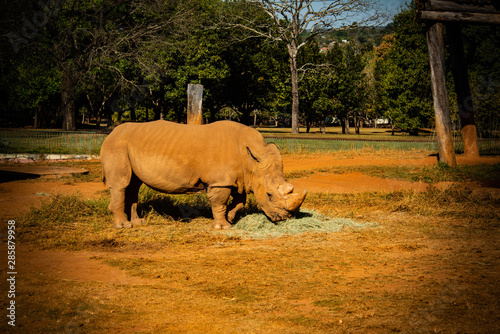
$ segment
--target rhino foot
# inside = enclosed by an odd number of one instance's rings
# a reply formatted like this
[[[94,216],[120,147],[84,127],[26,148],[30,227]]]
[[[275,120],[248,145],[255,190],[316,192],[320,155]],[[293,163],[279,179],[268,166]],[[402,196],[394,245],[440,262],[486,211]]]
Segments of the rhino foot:
[[[127,228],[131,228],[132,227],[132,223],[128,221],[118,221],[114,223],[114,227],[117,229]]]
[[[231,224],[227,222],[214,221],[211,226],[212,226],[213,229],[218,230],[226,230],[231,228]]]
[[[135,227],[136,226],[140,226],[144,224],[145,224],[145,219],[141,218],[134,218],[136,219],[132,219],[131,224],[131,226]]]

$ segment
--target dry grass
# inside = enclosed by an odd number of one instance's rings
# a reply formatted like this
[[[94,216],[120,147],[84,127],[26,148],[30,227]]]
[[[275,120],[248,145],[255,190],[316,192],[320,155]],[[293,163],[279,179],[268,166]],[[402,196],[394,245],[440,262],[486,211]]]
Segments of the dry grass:
[[[430,188],[427,192],[401,191],[389,193],[341,194],[309,194],[303,208],[324,215],[314,217],[319,221],[344,221],[343,228],[335,231],[319,231],[315,228],[296,234],[285,233],[279,237],[254,239],[210,230],[210,208],[205,196],[165,196],[143,187],[141,194],[141,209],[149,221],[146,226],[128,230],[115,230],[112,226],[107,197],[89,201],[78,195],[60,195],[49,198],[43,205],[17,220],[19,243],[35,249],[86,251],[95,259],[144,281],[134,284],[116,284],[97,281],[68,279],[57,272],[26,271],[19,275],[16,300],[19,328],[11,329],[2,321],[0,331],[7,333],[205,333],[491,333],[500,332],[500,286],[497,281],[500,270],[498,239],[500,224],[500,202],[493,200],[475,198],[469,188],[457,185],[447,189]],[[254,202],[250,201],[242,217],[259,213]],[[419,169],[415,173],[426,174],[429,170]],[[4,279],[0,290],[8,290]],[[4,297],[1,308],[8,307]],[[402,169],[401,174],[414,172]]]
[[[189,243],[200,237],[216,240],[223,239],[223,234],[214,234],[208,226],[211,219],[210,205],[205,195],[182,195],[172,196],[159,193],[144,186],[140,193],[140,210],[147,220],[147,225],[140,229],[116,230],[112,227],[112,217],[107,208],[110,200],[106,197],[89,200],[78,194],[72,195],[56,195],[49,198],[38,208],[32,208],[28,214],[19,219],[18,235],[23,242],[37,245],[46,248],[60,247],[74,250],[125,247],[158,249],[167,244]],[[304,209],[293,219],[277,224],[272,223],[259,211],[255,200],[251,197],[242,213],[239,221],[226,236],[233,237],[267,238],[291,234],[313,232],[337,232],[346,227],[362,227],[380,212],[397,213],[406,213],[417,216],[426,216],[452,218],[498,220],[497,201],[473,197],[470,189],[459,185],[443,189],[430,188],[425,193],[408,190],[385,193],[336,194],[309,194],[303,205]]]
[[[347,228],[354,228],[358,229],[378,226],[375,224],[357,222],[351,219],[337,218],[333,218],[322,215],[312,210],[306,210],[302,209],[291,219],[277,223],[272,222],[262,213],[256,213],[247,215],[241,218],[233,227],[230,231],[225,233],[229,236],[236,236],[246,238],[264,239],[269,238],[281,237],[285,235],[291,235],[307,233],[327,233],[338,232]]]

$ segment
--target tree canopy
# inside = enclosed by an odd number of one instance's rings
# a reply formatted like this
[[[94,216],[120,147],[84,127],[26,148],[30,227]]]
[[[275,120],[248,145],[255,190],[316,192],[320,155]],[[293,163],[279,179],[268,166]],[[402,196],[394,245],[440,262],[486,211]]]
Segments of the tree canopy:
[[[320,17],[319,7],[313,7],[310,1],[288,2],[268,2],[269,8],[258,1],[180,0],[112,0],[108,1],[74,0],[47,1],[22,0],[15,3],[6,3],[0,17],[1,44],[0,57],[0,120],[3,126],[57,127],[71,130],[92,123],[98,126],[104,118],[110,123],[121,121],[145,121],[161,118],[181,122],[185,121],[187,101],[186,89],[190,82],[204,85],[203,111],[205,120],[232,119],[248,124],[264,121],[287,126],[302,124],[309,128],[315,125],[323,126],[338,122],[348,134],[350,123],[358,128],[376,118],[389,118],[395,128],[416,134],[419,129],[433,126],[432,100],[427,50],[424,25],[414,21],[415,3],[403,8],[386,27],[369,26],[359,22],[343,27],[334,26],[335,15]],[[463,28],[464,43],[479,131],[486,136],[498,129],[500,74],[498,26],[468,26]],[[298,30],[293,30],[294,19],[301,19]],[[291,16],[279,16],[278,8]],[[295,67],[291,67],[291,54],[295,57]],[[300,8],[301,18],[292,15]],[[295,105],[300,95],[300,109]]]

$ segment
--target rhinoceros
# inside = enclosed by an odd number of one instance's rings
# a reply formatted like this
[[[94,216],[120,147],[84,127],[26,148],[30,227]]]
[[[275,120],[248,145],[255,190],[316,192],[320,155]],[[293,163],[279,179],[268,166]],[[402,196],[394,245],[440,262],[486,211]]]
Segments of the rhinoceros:
[[[114,227],[119,228],[130,228],[144,222],[137,215],[137,207],[139,188],[143,183],[153,189],[170,194],[199,193],[206,192],[212,207],[213,218],[212,229],[229,229],[238,211],[245,206],[248,193],[253,193],[259,206],[270,219],[275,222],[289,218],[298,210],[305,198],[306,191],[294,192],[294,186],[284,180],[282,158],[276,144],[266,144],[262,135],[256,130],[236,122],[222,121],[204,125],[188,125],[159,120],[145,123],[125,123],[116,127],[104,141],[101,149],[102,179],[109,186],[111,198],[109,208],[114,216]],[[228,206],[230,196],[232,200]]]

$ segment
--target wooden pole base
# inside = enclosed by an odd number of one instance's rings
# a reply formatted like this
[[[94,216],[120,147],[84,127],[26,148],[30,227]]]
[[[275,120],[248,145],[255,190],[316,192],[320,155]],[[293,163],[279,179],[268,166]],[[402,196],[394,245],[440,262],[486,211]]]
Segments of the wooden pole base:
[[[443,23],[432,23],[427,32],[427,40],[429,53],[431,72],[432,89],[434,105],[436,130],[439,154],[438,158],[439,162],[443,162],[447,164],[451,167],[457,167],[456,158],[454,150],[454,143],[451,128],[451,121],[446,84],[446,80],[444,68],[444,59]]]

